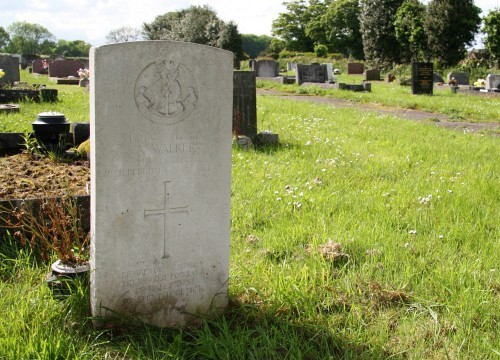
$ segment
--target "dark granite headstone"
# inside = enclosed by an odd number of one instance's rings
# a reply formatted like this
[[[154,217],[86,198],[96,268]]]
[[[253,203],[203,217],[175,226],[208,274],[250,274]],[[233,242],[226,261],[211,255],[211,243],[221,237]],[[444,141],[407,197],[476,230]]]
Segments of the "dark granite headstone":
[[[296,73],[296,82],[299,86],[303,83],[324,83],[328,81],[327,65],[313,64],[309,65],[297,64]]]
[[[0,79],[0,84],[10,84],[20,81],[20,69],[19,60],[17,57],[9,55],[0,55],[0,69],[4,70],[5,75]]]
[[[450,83],[451,79],[454,78],[455,80],[455,85],[470,85],[470,74],[467,72],[449,72],[447,75],[447,82]]]
[[[354,63],[348,63],[347,66],[347,71],[348,75],[359,74],[363,74],[364,70],[364,64],[362,63],[356,63],[352,62]]]
[[[246,136],[253,139],[257,132],[256,96],[256,79],[254,71],[234,71],[233,76],[233,124],[232,128],[233,134]]]
[[[412,62],[412,71],[411,88],[412,94],[424,94],[433,95],[433,63],[428,63]]]
[[[376,81],[380,80],[380,70],[376,69],[368,69],[370,70],[365,70],[363,74],[364,74],[364,80],[367,81]]]
[[[84,61],[70,60],[56,60],[58,61],[53,61],[49,63],[49,77],[62,78],[73,76],[79,78],[78,70],[86,67],[86,63]]]

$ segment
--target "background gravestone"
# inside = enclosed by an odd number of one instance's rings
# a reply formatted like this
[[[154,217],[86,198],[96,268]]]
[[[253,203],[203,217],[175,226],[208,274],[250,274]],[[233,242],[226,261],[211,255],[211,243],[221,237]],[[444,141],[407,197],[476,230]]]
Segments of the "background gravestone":
[[[44,68],[44,64],[47,64],[46,60],[42,59],[34,59],[32,63],[32,71],[33,73],[42,74],[47,74],[47,68]]]
[[[412,62],[412,69],[411,88],[412,94],[424,94],[433,95],[433,63],[426,63]]]
[[[369,81],[376,81],[381,80],[380,77],[380,70],[376,69],[368,69],[370,70],[365,70],[363,74],[364,74],[364,80]]]
[[[500,74],[488,74],[485,80],[485,89],[489,90],[496,89],[500,89]]]
[[[449,83],[452,78],[455,78],[456,82],[456,85],[469,85],[470,83],[470,74],[466,72],[449,72],[447,75],[447,82]]]
[[[5,76],[0,79],[0,84],[10,84],[20,81],[20,66],[18,58],[10,55],[0,55],[0,68],[5,72]]]
[[[92,238],[91,247],[91,307],[93,316],[98,318],[119,314],[136,317],[152,325],[163,327],[182,327],[199,322],[199,314],[208,315],[223,311],[228,302],[227,285],[229,274],[229,240],[232,136],[231,131],[233,84],[233,53],[199,44],[164,41],[139,41],[114,44],[90,49],[91,159]],[[95,325],[105,325],[105,319]]]
[[[256,79],[254,71],[234,71],[233,76],[233,127],[232,125],[233,134],[238,135],[244,135],[253,138],[257,133],[256,93]]]
[[[48,71],[49,77],[59,78],[63,78],[71,76],[79,77],[78,72],[79,69],[83,69],[87,66],[85,61],[72,60],[67,59],[63,60],[50,61],[49,65],[49,69]]]
[[[300,85],[307,82],[312,83],[323,83],[327,82],[328,78],[327,69],[326,65],[315,64],[307,65],[301,64],[297,64],[296,75],[296,84]]]
[[[276,61],[272,60],[260,60],[256,61],[252,61],[252,70],[254,70],[256,75],[256,77],[275,77],[279,76],[279,65]]]
[[[347,71],[348,75],[361,74],[363,74],[364,70],[364,64],[362,63],[358,63],[352,62],[347,64]]]

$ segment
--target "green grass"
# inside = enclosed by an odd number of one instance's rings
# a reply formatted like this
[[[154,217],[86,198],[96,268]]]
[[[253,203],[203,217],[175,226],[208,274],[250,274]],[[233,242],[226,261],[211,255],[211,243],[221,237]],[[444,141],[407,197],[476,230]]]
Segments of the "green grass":
[[[434,87],[434,96],[422,95],[411,95],[411,87],[399,85],[398,80],[392,83],[377,81],[371,81],[372,91],[369,93],[325,89],[315,86],[279,85],[275,82],[258,80],[258,87],[300,94],[320,95],[349,100],[361,103],[369,103],[407,109],[416,109],[448,115],[451,121],[462,121],[477,122],[500,123],[500,97],[467,95],[463,94],[453,94],[448,87]],[[339,82],[358,84],[362,83],[363,75],[342,75],[337,78]]]
[[[259,130],[269,129],[280,135],[280,146],[246,151],[233,148],[232,208],[231,223],[230,307],[224,316],[205,321],[199,329],[169,330],[137,325],[99,331],[92,329],[88,307],[88,288],[81,287],[66,299],[54,300],[43,282],[48,268],[24,250],[5,241],[0,248],[0,358],[13,359],[49,358],[102,359],[272,359],[368,359],[387,358],[436,359],[488,359],[500,356],[500,226],[500,174],[498,137],[462,133],[441,128],[432,123],[420,123],[348,109],[258,97]]]

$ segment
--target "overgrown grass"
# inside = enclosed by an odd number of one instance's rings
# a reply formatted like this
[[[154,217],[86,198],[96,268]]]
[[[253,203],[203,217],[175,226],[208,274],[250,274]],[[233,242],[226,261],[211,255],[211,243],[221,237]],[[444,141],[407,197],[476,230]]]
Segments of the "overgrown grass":
[[[74,85],[58,85],[52,81],[45,75],[40,75],[30,74],[25,70],[21,70],[21,81],[30,84],[36,84],[40,85],[45,84],[48,89],[58,89],[58,101],[54,102],[44,102],[24,101],[20,102],[20,112],[16,113],[0,113],[0,132],[21,132],[32,131],[32,124],[36,119],[38,113],[50,111],[63,113],[70,122],[89,122],[89,95],[87,89]]]
[[[500,356],[500,256],[497,250],[500,243],[499,139],[495,137],[465,134],[440,128],[431,123],[418,123],[324,105],[293,102],[260,97],[258,101],[259,128],[279,132],[280,146],[247,151],[233,149],[230,292],[231,304],[225,316],[205,321],[200,328],[179,330],[157,329],[141,325],[99,331],[92,329],[88,309],[88,289],[82,287],[66,299],[55,301],[44,284],[44,276],[49,271],[25,251],[4,241],[1,246],[0,285],[0,353],[4,358],[147,359],[183,358],[204,359],[283,359],[464,358],[485,359]]]
[[[500,123],[500,97],[458,94],[453,94],[447,86],[435,87],[433,96],[423,95],[411,95],[411,88],[407,86],[400,86],[397,82],[389,83],[381,81],[371,81],[372,92],[355,92],[344,90],[338,90],[326,89],[315,86],[279,85],[275,82],[258,80],[257,84],[259,88],[276,89],[282,91],[300,94],[320,95],[349,100],[361,103],[371,103],[407,109],[418,109],[448,115],[451,121],[487,122],[492,123]],[[337,80],[341,82],[361,84],[363,76],[354,75],[341,75]]]

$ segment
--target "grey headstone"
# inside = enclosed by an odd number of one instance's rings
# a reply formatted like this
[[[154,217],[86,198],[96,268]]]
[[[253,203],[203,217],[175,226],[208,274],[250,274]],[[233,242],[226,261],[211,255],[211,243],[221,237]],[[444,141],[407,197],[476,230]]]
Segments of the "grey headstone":
[[[0,55],[0,69],[4,70],[5,74],[0,80],[0,84],[11,84],[20,81],[20,71],[19,60],[17,57],[9,55]]]
[[[380,70],[376,69],[368,69],[370,70],[365,70],[363,74],[364,74],[364,80],[367,81],[376,81],[380,80]]]
[[[246,136],[252,138],[256,135],[257,131],[256,93],[256,79],[254,71],[234,71],[233,78],[233,134]]]
[[[88,139],[89,139],[90,135],[90,123],[84,123],[78,122],[80,123],[72,123],[71,126],[71,132],[73,135],[73,146],[77,146]]]
[[[257,60],[259,61],[254,61],[252,64],[252,70],[254,70],[256,75],[256,77],[275,77],[279,76],[279,65],[276,61],[272,60]]]
[[[200,322],[198,315],[206,316],[223,311],[228,302],[231,151],[232,141],[231,130],[233,86],[233,53],[199,44],[164,41],[139,41],[107,45],[91,49],[90,56],[92,241],[91,246],[91,307],[93,316],[98,318],[120,314],[139,318],[149,324],[161,327],[182,327]],[[102,320],[97,326],[105,325],[106,320]]]
[[[48,71],[49,77],[62,78],[73,76],[79,78],[78,70],[86,67],[86,62],[84,61],[64,59],[65,60],[57,60],[49,62],[49,69]]]
[[[326,65],[315,64],[307,65],[301,64],[297,64],[296,77],[296,84],[300,85],[307,82],[310,83],[324,83],[328,80],[327,69]]]
[[[444,83],[444,80],[441,75],[435,72],[433,72],[433,82],[438,83]]]
[[[470,85],[470,74],[467,72],[449,72],[447,75],[447,82],[449,83],[452,78],[455,78],[456,84],[457,85]]]
[[[495,89],[499,89],[500,87],[500,74],[488,74],[485,80],[485,89],[488,90]]]

